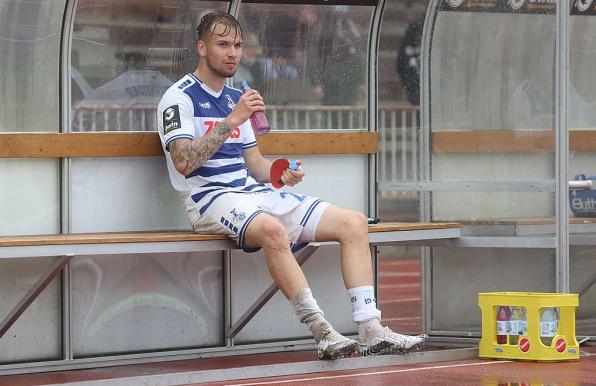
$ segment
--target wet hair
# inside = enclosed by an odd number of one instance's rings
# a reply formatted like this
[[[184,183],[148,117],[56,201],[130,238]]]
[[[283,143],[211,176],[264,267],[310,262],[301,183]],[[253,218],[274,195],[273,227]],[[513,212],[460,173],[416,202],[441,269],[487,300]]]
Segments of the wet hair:
[[[222,25],[226,28],[219,36],[227,36],[231,31],[235,30],[236,34],[242,36],[242,30],[240,25],[236,18],[228,13],[221,11],[216,12],[212,12],[207,14],[202,17],[197,28],[197,36],[198,40],[204,40],[208,37],[212,36],[217,25]]]

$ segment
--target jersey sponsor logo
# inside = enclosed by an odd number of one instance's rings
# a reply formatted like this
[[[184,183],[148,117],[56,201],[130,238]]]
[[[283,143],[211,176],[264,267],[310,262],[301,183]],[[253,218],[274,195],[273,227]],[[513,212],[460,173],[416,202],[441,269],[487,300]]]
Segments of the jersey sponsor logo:
[[[181,128],[181,123],[179,109],[178,105],[172,105],[164,110],[163,115],[163,119],[164,135],[174,130]]]
[[[209,121],[204,121],[204,126],[205,124],[206,130],[205,135],[209,133],[210,131],[219,126],[220,121],[215,121],[207,120]],[[230,133],[229,138],[234,139],[240,138],[240,129],[241,128],[237,127]]]

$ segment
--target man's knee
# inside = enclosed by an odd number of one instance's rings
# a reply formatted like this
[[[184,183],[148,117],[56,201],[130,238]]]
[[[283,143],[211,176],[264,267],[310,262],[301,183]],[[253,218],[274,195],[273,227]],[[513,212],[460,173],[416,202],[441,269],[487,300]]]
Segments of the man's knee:
[[[265,247],[269,246],[276,247],[289,247],[289,236],[284,226],[274,217],[267,215],[261,215],[258,224],[257,228],[253,229],[253,233],[259,242],[261,247]]]
[[[344,232],[346,237],[352,238],[357,237],[368,237],[368,219],[365,215],[360,212],[353,211],[349,211],[346,215]]]

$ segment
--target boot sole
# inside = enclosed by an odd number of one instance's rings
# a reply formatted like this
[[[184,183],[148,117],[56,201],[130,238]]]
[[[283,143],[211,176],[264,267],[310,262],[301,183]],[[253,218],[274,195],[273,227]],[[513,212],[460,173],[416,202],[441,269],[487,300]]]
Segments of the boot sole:
[[[336,348],[332,346],[326,348],[322,353],[318,351],[318,355],[321,360],[335,360],[340,358],[351,357],[359,353],[359,346],[358,342],[354,342],[342,347]]]

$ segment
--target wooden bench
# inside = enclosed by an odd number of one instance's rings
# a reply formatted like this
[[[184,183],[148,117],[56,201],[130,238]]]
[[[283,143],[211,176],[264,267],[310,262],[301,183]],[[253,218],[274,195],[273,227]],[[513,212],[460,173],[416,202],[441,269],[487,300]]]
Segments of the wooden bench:
[[[150,231],[146,232],[126,232],[16,236],[0,236],[0,259],[49,256],[59,256],[52,265],[38,280],[23,298],[4,319],[0,324],[0,339],[38,296],[64,268],[74,256],[95,255],[213,251],[230,251],[238,249],[236,243],[226,236],[218,235],[200,234],[190,231]],[[415,223],[381,223],[369,225],[369,238],[371,245],[377,245],[402,241],[456,238],[460,236],[460,223],[435,223],[431,224]],[[279,289],[273,283],[234,325],[226,334],[226,338],[233,338],[252,318]],[[300,265],[304,264],[319,246],[327,243],[310,243],[296,258]]]
[[[122,232],[17,236],[0,236],[0,259],[57,256],[56,260],[27,293],[0,323],[0,339],[38,296],[62,271],[74,256],[97,255],[221,251],[224,257],[230,257],[232,251],[239,249],[234,241],[225,236],[198,234],[190,230],[167,230],[162,231]],[[101,132],[97,133],[0,133],[0,158],[40,158],[164,156],[157,132]],[[265,155],[372,154],[378,151],[378,133],[362,131],[293,132],[273,132],[258,139],[260,151]],[[369,225],[369,238],[371,245],[454,238],[460,237],[460,223],[385,223]],[[238,320],[225,332],[226,338],[233,339],[279,289],[273,283]],[[322,245],[334,243],[311,243],[296,256],[300,266]]]

